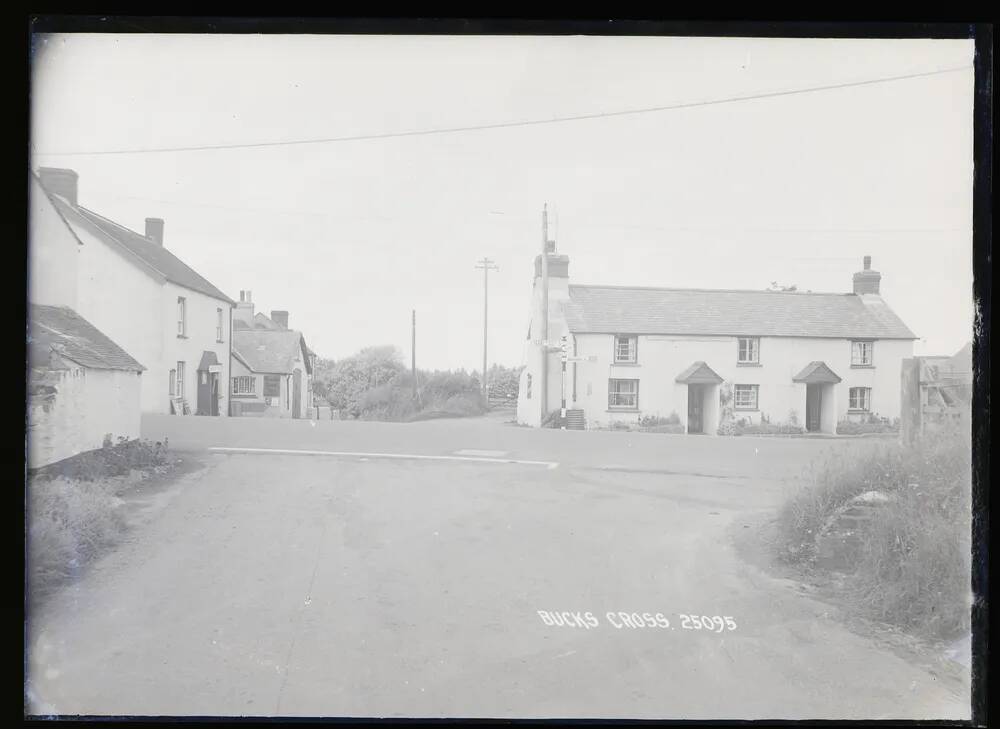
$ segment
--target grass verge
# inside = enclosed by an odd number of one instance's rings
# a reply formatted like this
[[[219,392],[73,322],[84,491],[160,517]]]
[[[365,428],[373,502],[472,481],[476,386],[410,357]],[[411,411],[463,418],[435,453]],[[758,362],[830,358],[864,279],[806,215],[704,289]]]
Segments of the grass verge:
[[[816,572],[823,572],[817,561],[817,538],[835,511],[863,492],[880,491],[892,499],[872,512],[872,519],[859,529],[858,557],[841,582],[842,595],[866,617],[896,626],[922,638],[944,640],[964,634],[969,630],[971,599],[971,441],[967,432],[940,431],[909,447],[896,440],[856,446],[849,454],[842,452],[816,469],[810,484],[786,502],[777,515],[774,549],[778,560]]]
[[[122,440],[118,444],[87,452],[31,472],[28,479],[26,498],[26,538],[29,601],[36,602],[44,598],[63,583],[78,576],[83,567],[106,549],[120,541],[127,528],[127,521],[121,509],[124,495],[149,476],[166,474],[175,468],[178,461],[170,453],[165,444]]]

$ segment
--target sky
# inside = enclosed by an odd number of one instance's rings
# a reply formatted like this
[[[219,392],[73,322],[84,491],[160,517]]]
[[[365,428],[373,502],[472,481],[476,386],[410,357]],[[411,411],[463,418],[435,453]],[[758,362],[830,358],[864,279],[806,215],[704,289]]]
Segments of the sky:
[[[409,363],[411,310],[417,310],[417,366],[430,369],[482,367],[484,273],[475,266],[485,255],[499,266],[489,277],[489,362],[521,364],[535,257],[542,246],[541,210],[547,203],[558,252],[569,256],[570,283],[705,288],[764,289],[774,281],[804,290],[849,292],[864,254],[882,274],[881,295],[916,334],[915,354],[952,354],[972,337],[973,41],[767,38],[71,34],[35,37],[32,66],[32,166],[70,167],[79,173],[79,204],[142,233],[146,216],[165,219],[164,245],[232,298],[249,289],[259,310],[283,309],[320,357],[343,358],[368,345],[395,344]],[[255,148],[100,155],[93,152],[359,136],[613,112],[858,82],[955,68],[932,76],[731,103],[547,124],[430,135]]]

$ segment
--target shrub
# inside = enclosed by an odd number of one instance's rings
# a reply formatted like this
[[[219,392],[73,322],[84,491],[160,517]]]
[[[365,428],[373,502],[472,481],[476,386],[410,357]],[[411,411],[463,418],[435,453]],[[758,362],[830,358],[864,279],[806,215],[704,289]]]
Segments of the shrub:
[[[150,470],[171,465],[168,441],[158,442],[120,437],[116,445],[110,445],[110,440],[106,440],[103,448],[84,452],[77,455],[35,470],[32,475],[43,479],[62,478],[81,481],[94,481],[111,477],[128,475],[131,470]]]
[[[898,433],[900,425],[899,418],[890,419],[878,416],[877,414],[870,414],[857,421],[845,420],[839,421],[836,428],[837,434],[852,435],[871,433]]]
[[[776,555],[786,562],[809,565],[815,560],[816,540],[830,516],[854,497],[872,489],[893,495],[894,499],[873,511],[874,516],[860,535],[860,555],[843,588],[865,614],[930,637],[943,638],[968,629],[969,598],[971,503],[971,439],[967,431],[953,430],[908,446],[895,441],[855,446],[851,454],[840,453],[816,470],[811,484],[794,495],[778,512]]]
[[[668,417],[662,417],[658,415],[652,416],[654,415],[643,416],[640,420],[640,425],[644,427],[650,427],[676,425],[680,425],[680,419],[676,412],[672,412]]]

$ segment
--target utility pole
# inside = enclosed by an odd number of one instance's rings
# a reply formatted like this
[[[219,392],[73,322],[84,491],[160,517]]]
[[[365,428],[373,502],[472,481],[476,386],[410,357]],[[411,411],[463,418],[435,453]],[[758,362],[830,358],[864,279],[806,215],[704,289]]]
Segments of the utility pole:
[[[488,274],[490,270],[499,271],[499,269],[491,259],[484,257],[475,268],[484,270],[484,323],[483,346],[483,365],[481,386],[482,386],[484,398],[488,398],[487,379],[487,350],[488,318]]]
[[[416,319],[415,308],[412,312],[411,337],[411,368],[412,390],[413,399],[417,400],[416,358],[415,356],[416,336]]]
[[[542,278],[542,318],[541,337],[542,341],[541,348],[542,355],[541,398],[541,418],[544,419],[548,413],[548,350],[549,346],[548,337],[548,306],[549,302],[548,283],[548,221],[547,204],[544,204],[542,215],[542,234],[543,241],[541,262]]]

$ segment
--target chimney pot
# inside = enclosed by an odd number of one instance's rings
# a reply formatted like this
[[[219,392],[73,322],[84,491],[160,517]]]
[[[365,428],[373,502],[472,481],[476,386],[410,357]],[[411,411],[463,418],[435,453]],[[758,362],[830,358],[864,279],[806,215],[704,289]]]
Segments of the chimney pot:
[[[871,257],[870,255],[866,255],[863,259],[864,266],[864,270],[870,270],[871,266]]]
[[[42,185],[46,190],[63,198],[73,206],[77,206],[78,180],[78,174],[72,169],[40,167],[37,172]]]
[[[157,218],[146,218],[145,223],[145,236],[162,247],[163,241],[164,223],[163,219]]]
[[[288,329],[288,320],[289,312],[282,310],[272,310],[270,318],[283,329]]]

